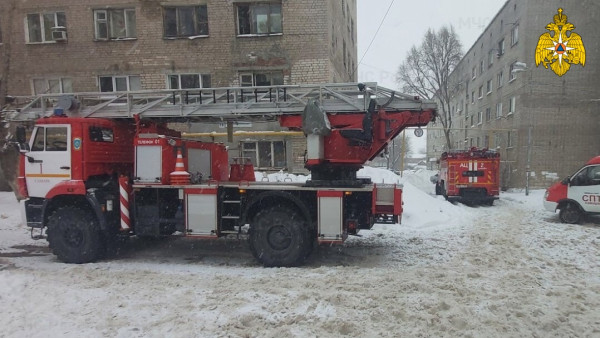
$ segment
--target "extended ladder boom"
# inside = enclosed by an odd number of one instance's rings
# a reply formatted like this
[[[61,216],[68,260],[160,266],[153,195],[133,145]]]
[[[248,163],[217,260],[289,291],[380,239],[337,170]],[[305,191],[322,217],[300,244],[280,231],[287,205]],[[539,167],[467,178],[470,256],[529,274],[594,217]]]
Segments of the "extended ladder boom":
[[[4,111],[9,121],[29,121],[51,115],[55,108],[62,108],[64,112],[73,117],[116,118],[132,118],[136,115],[141,118],[164,119],[174,122],[180,120],[211,120],[218,121],[240,119],[261,119],[272,120],[282,115],[301,115],[309,99],[315,99],[327,113],[347,112],[365,112],[368,108],[371,99],[376,99],[379,104],[385,104],[386,111],[412,111],[435,110],[435,103],[398,93],[373,83],[335,83],[337,84],[264,86],[258,87],[236,87],[172,90],[151,90],[130,92],[102,93],[46,94],[27,97],[12,97],[12,102]]]

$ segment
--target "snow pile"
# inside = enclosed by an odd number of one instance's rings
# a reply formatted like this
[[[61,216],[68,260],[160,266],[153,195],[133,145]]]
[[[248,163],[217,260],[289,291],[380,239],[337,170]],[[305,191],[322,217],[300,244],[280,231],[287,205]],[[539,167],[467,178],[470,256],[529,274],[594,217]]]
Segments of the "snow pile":
[[[595,337],[600,335],[597,310],[600,306],[600,220],[591,218],[582,225],[559,224],[557,216],[542,209],[543,190],[534,190],[528,197],[521,191],[505,192],[494,206],[470,207],[449,203],[434,194],[429,178],[434,172],[422,170],[398,176],[385,170],[366,167],[358,174],[379,182],[404,184],[404,212],[401,224],[377,226],[350,239],[342,246],[321,246],[303,267],[266,269],[257,264],[243,240],[202,241],[187,239],[177,239],[148,243],[133,240],[125,244],[109,259],[90,264],[74,265],[60,263],[47,250],[47,243],[39,240],[33,248],[27,229],[20,221],[18,206],[12,193],[0,193],[0,327],[6,337],[89,336],[137,337],[154,336],[187,337],[287,337],[460,336],[483,337]],[[307,177],[275,173],[266,175],[271,182],[301,181]]]

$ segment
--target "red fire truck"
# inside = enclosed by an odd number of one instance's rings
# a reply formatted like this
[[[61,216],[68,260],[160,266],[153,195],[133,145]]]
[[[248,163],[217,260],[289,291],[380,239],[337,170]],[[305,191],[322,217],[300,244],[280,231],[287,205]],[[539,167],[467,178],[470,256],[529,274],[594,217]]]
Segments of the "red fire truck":
[[[373,84],[334,84],[330,85],[216,88],[191,91],[175,90],[118,93],[112,96],[102,93],[73,94],[67,97],[48,94],[29,99],[27,105],[8,114],[12,121],[36,120],[30,140],[26,141],[24,128],[17,128],[17,140],[22,154],[18,181],[21,195],[28,197],[23,204],[27,223],[31,228],[45,229],[50,247],[61,261],[72,263],[90,262],[102,257],[108,243],[119,236],[156,236],[177,235],[199,238],[215,238],[232,234],[247,235],[252,253],[264,266],[291,266],[301,264],[311,252],[315,243],[338,244],[361,229],[370,229],[378,217],[391,215],[399,223],[402,212],[402,190],[400,185],[373,184],[368,178],[360,178],[355,174],[365,162],[374,158],[405,128],[425,126],[436,117],[435,104],[391,91]],[[228,133],[233,134],[233,121],[240,120],[277,119],[283,127],[304,132],[307,138],[306,167],[311,173],[311,179],[304,183],[255,182],[253,164],[246,161],[232,162],[224,144],[196,141],[168,128],[167,122],[228,122]]]
[[[436,184],[436,195],[442,195],[448,200],[454,200],[463,202],[469,204],[487,204],[492,205],[494,200],[499,199],[499,178],[500,156],[498,152],[486,149],[479,149],[474,147],[468,150],[456,150],[444,152],[440,159],[440,169]]]

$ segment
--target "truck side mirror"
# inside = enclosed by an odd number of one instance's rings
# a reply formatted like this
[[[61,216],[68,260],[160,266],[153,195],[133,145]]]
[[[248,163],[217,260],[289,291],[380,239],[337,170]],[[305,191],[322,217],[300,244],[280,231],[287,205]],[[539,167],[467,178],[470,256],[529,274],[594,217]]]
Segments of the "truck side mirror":
[[[563,179],[561,183],[564,185],[569,185],[570,183],[570,177],[567,177]]]
[[[27,143],[26,134],[26,130],[24,126],[17,126],[16,129],[16,137],[18,149],[21,153],[30,151],[29,144]]]
[[[16,129],[16,139],[19,144],[28,142],[27,141],[26,138],[26,131],[24,126],[17,126]]]

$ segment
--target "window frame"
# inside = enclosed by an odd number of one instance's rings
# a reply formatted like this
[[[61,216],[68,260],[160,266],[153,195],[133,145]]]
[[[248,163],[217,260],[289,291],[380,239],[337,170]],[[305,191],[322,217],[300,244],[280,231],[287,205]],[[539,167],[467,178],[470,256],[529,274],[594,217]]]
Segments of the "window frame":
[[[114,41],[133,40],[137,39],[137,21],[136,8],[117,8],[93,9],[94,28],[94,41]],[[113,14],[122,12],[124,22],[125,36],[113,36],[114,31],[115,29],[113,21],[114,21]],[[100,13],[104,13],[104,19],[99,18]],[[99,36],[102,30],[106,37]],[[101,24],[105,24],[104,28],[99,27]],[[134,16],[130,16],[132,12]]]
[[[104,93],[125,92],[120,90],[116,90],[117,86],[117,80],[124,78],[126,79],[127,90],[125,90],[126,92],[142,90],[141,79],[141,75],[99,75],[98,78],[98,85],[99,91]],[[102,90],[102,78],[111,78],[111,85],[113,89],[112,91],[106,91]],[[131,78],[139,78],[139,89],[131,89]]]
[[[66,13],[63,11],[46,11],[48,12],[27,13],[25,17],[25,31],[26,43],[29,44],[57,43],[52,37],[52,28],[61,27],[66,27]],[[39,26],[40,41],[32,41],[32,29],[30,26],[30,16],[35,16],[33,15],[37,15],[38,21]],[[53,15],[54,26],[46,28],[46,21],[44,20],[46,15]],[[64,25],[61,25],[60,21],[59,14],[62,14],[62,18]]]
[[[245,158],[250,158],[256,170],[257,169],[273,169],[278,170],[287,168],[287,157],[286,140],[242,140],[239,145],[240,153],[240,157]],[[261,159],[261,144],[264,146],[268,142],[270,159],[266,160],[270,162],[268,166],[263,166],[265,159]],[[280,143],[280,149],[282,149],[283,153],[279,158],[276,158],[275,143]],[[281,161],[284,166],[276,166],[276,161]],[[254,145],[253,149],[245,147],[247,145]],[[254,155],[249,156],[250,153]]]
[[[193,73],[175,73],[166,75],[166,88],[176,90],[191,90],[200,89],[211,88],[212,82],[212,78],[211,74],[207,73]],[[199,87],[188,87],[182,88],[182,76],[197,76],[197,82],[199,85]],[[172,84],[174,83],[170,80],[174,77],[177,77],[177,88],[173,88]]]
[[[70,77],[35,77],[31,79],[31,86],[33,95],[45,94],[50,93],[73,93],[72,80]],[[36,81],[43,81],[46,89],[44,92],[39,92],[36,90],[37,86],[36,85]],[[58,81],[59,92],[49,91],[54,87],[50,83],[52,81]],[[69,89],[70,86],[70,90],[64,90]]]
[[[163,6],[163,37],[166,39],[178,39],[200,37],[209,37],[209,30],[208,7],[206,4],[197,4],[199,5],[179,6]],[[182,20],[187,19],[183,15],[182,10],[192,10],[192,24],[194,32],[189,34],[185,34],[179,31],[183,29]],[[168,17],[168,11],[172,10],[175,12],[175,23],[176,35],[169,35],[167,31],[168,27],[167,23]]]
[[[509,105],[508,110],[509,108],[507,115],[511,115],[515,113],[516,107],[516,96],[513,96],[509,98]]]
[[[270,71],[248,71],[238,72],[239,78],[240,87],[246,87],[265,86],[284,85],[285,82],[284,79],[283,71],[279,70],[274,70]],[[268,77],[270,84],[266,85],[262,84],[259,85],[258,86],[256,76],[263,76]],[[273,74],[280,75],[281,80],[281,84],[273,84]],[[242,78],[252,76],[252,82],[250,86],[248,81]]]
[[[501,56],[505,54],[505,40],[503,37],[498,43],[498,48],[497,46],[498,51],[498,55]]]
[[[236,11],[235,9],[236,17],[236,34],[238,37],[257,36],[275,36],[283,34],[283,24],[282,1],[275,2],[261,2],[239,3],[235,3]],[[259,8],[267,5],[268,11],[266,14],[266,25],[268,29],[266,33],[258,33],[258,20],[256,19],[257,13],[253,13]],[[279,9],[279,17],[278,22],[280,31],[272,31],[273,27],[273,17],[277,17],[277,12],[272,10],[278,7]],[[244,24],[241,23],[242,19],[241,9],[248,7],[245,15],[249,16],[245,20]],[[247,28],[248,32],[245,31]]]
[[[502,106],[502,102],[498,102],[496,105],[496,118],[499,119],[503,117],[503,113],[502,111],[503,107]]]
[[[519,25],[517,24],[515,24],[511,30],[511,46],[513,46],[518,43],[519,39]]]

